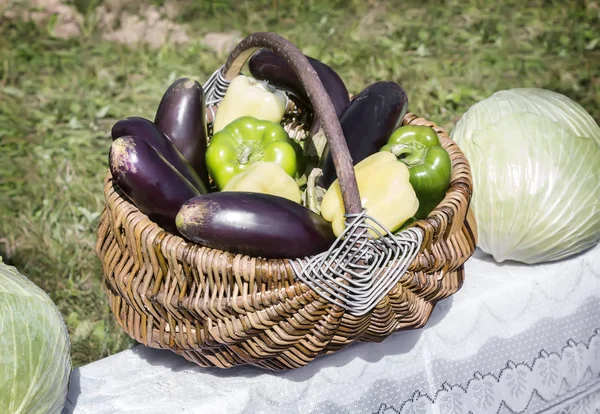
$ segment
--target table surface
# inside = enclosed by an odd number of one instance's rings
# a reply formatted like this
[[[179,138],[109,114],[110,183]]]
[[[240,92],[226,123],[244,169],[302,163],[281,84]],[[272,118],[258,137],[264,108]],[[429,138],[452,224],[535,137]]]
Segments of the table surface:
[[[358,343],[336,354],[321,357],[301,369],[275,374],[252,367],[237,367],[226,370],[199,367],[168,351],[151,349],[141,345],[74,370],[64,413],[153,413],[174,412],[197,413],[375,413],[379,414],[446,413],[594,412],[600,409],[600,245],[579,255],[559,262],[533,266],[511,263],[498,264],[478,249],[467,263],[465,283],[459,292],[437,305],[427,325],[422,329],[395,333],[380,344]]]

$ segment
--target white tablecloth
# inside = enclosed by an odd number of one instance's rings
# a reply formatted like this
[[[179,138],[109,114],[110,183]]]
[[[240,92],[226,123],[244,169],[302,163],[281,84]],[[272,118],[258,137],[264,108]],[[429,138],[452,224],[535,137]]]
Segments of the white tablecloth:
[[[465,285],[454,296],[438,304],[424,329],[397,333],[378,344],[356,344],[337,354],[321,357],[304,368],[282,373],[271,373],[251,367],[240,367],[227,370],[200,368],[171,353],[139,346],[85,366],[73,372],[65,413],[301,413],[305,414],[338,413],[415,414],[420,413],[600,413],[600,245],[582,254],[565,261],[537,266],[495,263],[479,251],[467,262]]]

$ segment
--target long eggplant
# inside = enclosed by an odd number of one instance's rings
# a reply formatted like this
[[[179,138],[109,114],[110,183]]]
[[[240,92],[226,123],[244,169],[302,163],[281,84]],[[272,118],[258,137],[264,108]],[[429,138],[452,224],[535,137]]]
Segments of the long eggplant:
[[[208,193],[207,186],[184,156],[164,133],[150,120],[140,117],[129,117],[119,121],[113,126],[111,133],[113,141],[121,137],[128,136],[134,136],[144,140],[158,152],[195,187],[202,193]]]
[[[154,123],[162,132],[170,138],[173,143],[181,152],[201,178],[206,186],[208,186],[208,174],[205,162],[205,155],[207,144],[206,112],[204,98],[204,92],[201,85],[197,81],[186,78],[181,78],[172,83],[163,95],[157,110]]]
[[[393,131],[400,125],[408,107],[408,98],[403,88],[395,82],[387,81],[379,81],[370,85],[353,97],[344,110],[341,117],[340,122],[350,154],[354,165],[376,152],[385,145]],[[327,189],[337,177],[331,154],[327,145],[322,155],[319,165],[323,172],[318,185]]]
[[[260,80],[266,80],[273,85],[281,89],[289,91],[297,97],[306,105],[310,105],[309,99],[298,77],[286,62],[278,55],[268,49],[260,49],[252,55],[248,63],[249,70],[253,77]],[[349,93],[343,81],[337,73],[329,66],[312,57],[306,56],[308,60],[317,73],[334,106],[338,119],[349,100]],[[311,126],[310,135],[312,136],[319,130],[320,122],[316,115]]]
[[[176,232],[175,218],[179,210],[185,201],[200,194],[198,190],[157,151],[145,140],[139,137],[131,136],[124,136],[113,141],[109,153],[109,166],[113,180],[139,209],[144,214],[168,231]]]
[[[209,247],[233,252],[266,258],[296,258],[310,256],[327,250],[335,239],[330,223],[308,209],[299,204],[284,198],[268,194],[244,192],[217,192],[198,196],[185,202],[176,218],[176,222],[179,232],[190,241]]]

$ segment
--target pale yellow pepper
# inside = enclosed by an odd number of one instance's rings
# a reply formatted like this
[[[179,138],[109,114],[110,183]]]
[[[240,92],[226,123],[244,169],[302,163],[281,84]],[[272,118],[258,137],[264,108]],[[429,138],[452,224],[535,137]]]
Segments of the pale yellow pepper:
[[[249,166],[242,172],[231,178],[225,186],[222,191],[236,191],[255,192],[274,195],[288,199],[297,203],[301,203],[301,192],[295,180],[278,164],[271,162],[258,161]]]
[[[391,152],[378,152],[361,161],[354,167],[359,191],[361,198],[362,207],[367,210],[367,214],[382,224],[388,231],[393,232],[400,228],[402,224],[416,213],[419,203],[415,192],[409,181],[410,175],[408,167],[403,163],[398,161]],[[334,234],[338,236],[345,230],[345,210],[338,180],[336,179],[326,192],[321,205],[321,214],[327,221],[331,222]],[[383,234],[383,229],[372,222],[366,222],[378,229]],[[372,235],[376,236],[376,232],[370,231]]]
[[[225,95],[219,105],[213,125],[213,133],[216,133],[233,121],[244,116],[251,116],[260,120],[270,121],[276,123],[280,123],[283,117],[287,103],[287,97],[283,92],[271,86],[266,81],[259,81],[251,77],[243,75],[239,75],[233,79],[229,85]]]

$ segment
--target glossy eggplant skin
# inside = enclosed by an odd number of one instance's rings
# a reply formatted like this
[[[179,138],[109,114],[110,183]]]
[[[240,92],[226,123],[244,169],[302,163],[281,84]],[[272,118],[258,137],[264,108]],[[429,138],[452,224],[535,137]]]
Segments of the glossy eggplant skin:
[[[252,55],[248,63],[249,70],[253,77],[260,80],[266,80],[271,84],[281,89],[289,91],[300,99],[305,106],[310,106],[310,101],[299,79],[287,63],[278,55],[268,49],[260,49]],[[306,56],[308,60],[317,73],[334,106],[338,119],[347,104],[349,100],[349,93],[343,81],[340,77],[332,68],[316,59]],[[317,132],[320,126],[320,122],[316,116],[314,117],[310,132],[311,137]]]
[[[109,166],[113,180],[118,186],[137,207],[143,213],[166,230],[176,233],[175,218],[179,210],[185,201],[200,194],[198,190],[157,151],[145,140],[139,137],[131,136],[124,136],[113,141],[109,153]]]
[[[327,250],[335,239],[330,223],[317,214],[299,204],[281,197],[267,194],[244,192],[216,192],[211,194],[197,196],[185,202],[176,218],[176,222],[179,232],[190,241],[213,248],[256,257],[290,259],[310,256]]]
[[[162,97],[155,116],[154,123],[173,143],[180,151],[198,174],[207,188],[209,184],[207,169],[205,163],[205,154],[207,146],[207,136],[206,113],[204,98],[204,92],[201,85],[197,81],[186,78],[181,78],[172,83]]]
[[[113,141],[121,137],[128,136],[133,136],[145,141],[155,149],[159,153],[195,187],[202,193],[208,193],[208,188],[195,170],[173,143],[152,121],[141,117],[129,117],[116,122],[112,129],[111,133]]]
[[[383,147],[394,130],[400,125],[408,107],[408,98],[403,88],[395,82],[387,81],[379,81],[368,86],[358,94],[353,97],[344,110],[340,119],[340,123],[354,165],[378,151]],[[323,172],[322,176],[319,181],[320,186],[326,189],[333,183],[337,176],[328,144],[322,155],[319,165]]]

